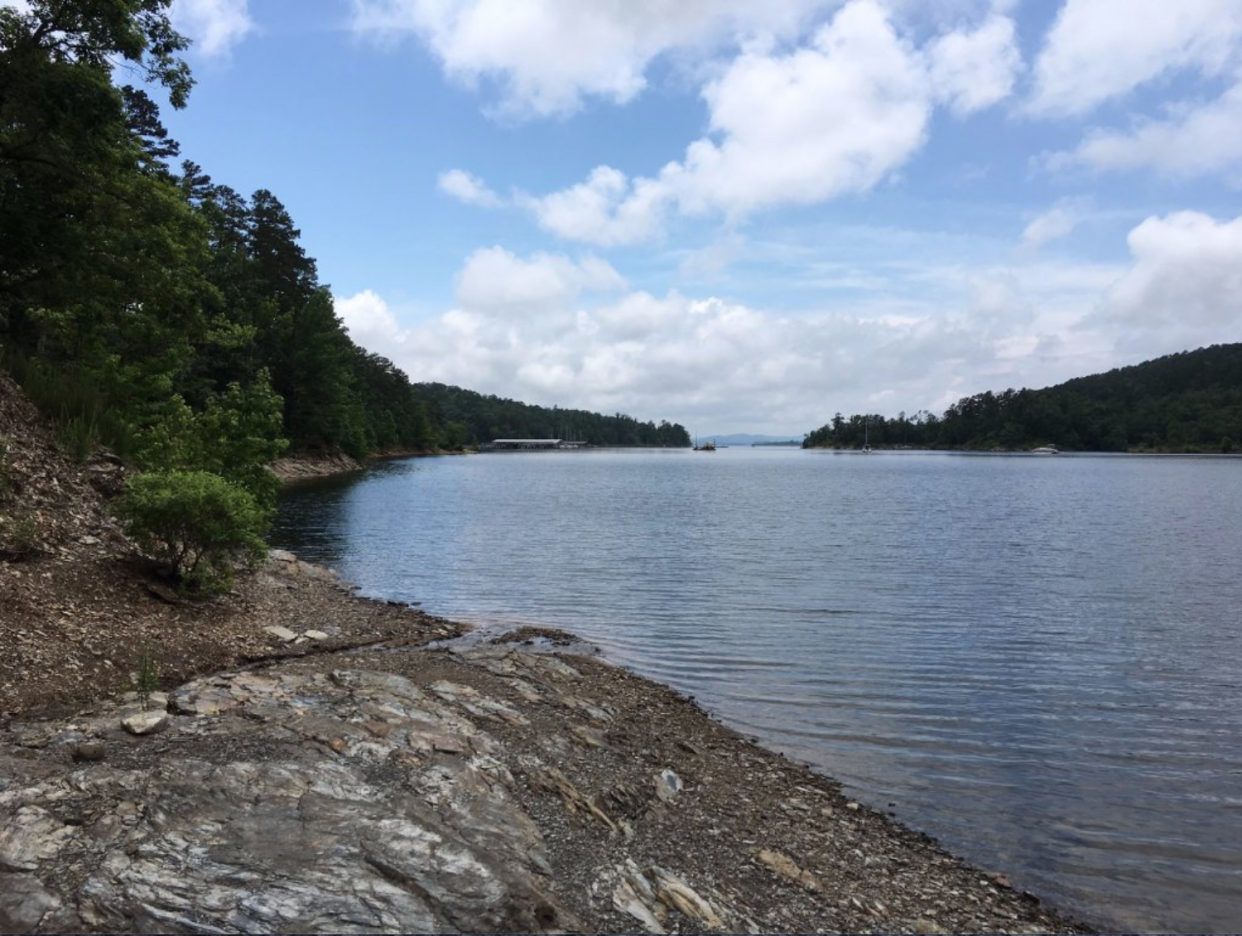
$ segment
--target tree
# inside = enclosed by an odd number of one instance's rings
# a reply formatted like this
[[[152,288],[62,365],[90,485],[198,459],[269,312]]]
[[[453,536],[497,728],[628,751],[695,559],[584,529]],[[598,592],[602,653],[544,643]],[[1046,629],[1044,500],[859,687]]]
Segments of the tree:
[[[132,537],[142,551],[161,562],[187,593],[210,594],[230,588],[236,563],[257,561],[267,551],[260,535],[267,521],[248,492],[212,473],[200,471],[147,472],[130,480],[127,493],[116,508],[128,535]]]

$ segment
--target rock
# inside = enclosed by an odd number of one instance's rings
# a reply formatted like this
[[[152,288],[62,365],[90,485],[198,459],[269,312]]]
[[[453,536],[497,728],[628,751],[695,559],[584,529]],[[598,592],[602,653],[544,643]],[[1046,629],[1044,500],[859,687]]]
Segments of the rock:
[[[582,931],[582,924],[542,891],[550,869],[540,831],[512,798],[513,777],[502,762],[484,752],[498,745],[446,704],[429,698],[401,676],[339,671],[329,676],[244,673],[199,679],[172,694],[178,709],[226,695],[234,702],[214,719],[174,718],[164,731],[169,739],[219,744],[234,753],[227,762],[210,762],[180,753],[191,746],[176,745],[142,771],[89,762],[64,775],[31,768],[0,788],[0,932],[69,931],[210,932],[511,932]],[[452,740],[459,754],[438,753],[424,762],[432,738]],[[110,725],[125,709],[113,706],[96,717]],[[375,778],[395,769],[406,782],[378,783]],[[385,720],[357,723],[358,712],[381,712]],[[165,711],[130,714],[126,722],[141,716],[169,719]],[[83,731],[97,727],[94,721],[78,719]]]
[[[725,914],[721,909],[702,896],[681,878],[659,866],[651,866],[641,872],[633,860],[627,859],[625,864],[616,869],[618,881],[612,893],[613,906],[638,920],[652,934],[662,934],[666,932],[664,925],[669,911],[677,911],[694,922],[696,931],[725,929],[726,925]]]
[[[612,832],[620,831],[618,824],[604,812],[599,803],[586,796],[574,786],[559,769],[528,761],[524,766],[527,775],[534,787],[558,794],[569,812],[594,817],[604,824]]]
[[[148,593],[164,602],[171,604],[180,604],[181,598],[177,591],[169,586],[158,582],[148,582],[144,584]]]
[[[270,625],[263,628],[263,631],[281,641],[287,643],[291,642],[298,637],[297,633],[285,627],[278,625]]]
[[[789,857],[780,852],[764,849],[756,853],[755,857],[757,861],[779,875],[786,878],[813,893],[818,893],[824,890],[823,883],[814,875],[802,869]]]
[[[122,726],[131,734],[141,736],[153,733],[164,729],[169,724],[169,716],[166,710],[151,710],[149,711],[141,711],[124,717],[121,721]]]
[[[683,788],[683,782],[677,774],[670,769],[665,769],[655,777],[656,794],[662,802],[671,802]]]
[[[0,932],[9,933],[52,932],[80,932],[83,928],[82,923],[64,904],[57,896],[42,885],[37,878],[24,874],[0,873]]]
[[[605,737],[604,732],[599,729],[592,728],[587,726],[578,725],[572,727],[570,730],[572,736],[586,747],[593,748],[599,748],[604,746],[605,742]]]
[[[325,641],[329,639],[329,634],[321,630],[305,630],[301,636],[309,640],[317,642]]]
[[[104,760],[106,753],[105,745],[99,741],[83,741],[75,745],[71,752],[72,759],[77,762],[98,762]]]

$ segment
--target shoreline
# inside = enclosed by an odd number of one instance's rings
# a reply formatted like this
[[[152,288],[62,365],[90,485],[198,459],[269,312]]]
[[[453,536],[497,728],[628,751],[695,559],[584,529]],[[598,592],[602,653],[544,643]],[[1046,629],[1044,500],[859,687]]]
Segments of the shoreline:
[[[1089,932],[1089,928],[1015,890],[1002,874],[981,872],[924,836],[845,796],[836,782],[748,740],[672,689],[594,657],[556,653],[559,632],[529,630],[442,645],[470,629],[408,606],[358,597],[335,573],[278,551],[225,596],[185,602],[138,560],[105,507],[121,469],[111,462],[69,464],[32,408],[0,380],[0,431],[8,440],[9,512],[35,522],[32,548],[0,561],[0,866],[0,932],[446,931]],[[145,661],[159,687],[144,703],[133,691]]]
[[[135,704],[99,691],[70,717],[62,705],[26,711],[0,726],[0,761],[16,781],[0,787],[0,805],[20,788],[27,805],[63,794],[65,782],[82,786],[84,769],[115,780],[115,770],[168,779],[170,761],[190,748],[207,761],[238,766],[235,747],[249,751],[243,763],[260,763],[283,746],[263,725],[303,723],[285,703],[244,712],[253,695],[233,711],[176,701],[244,683],[254,688],[305,679],[322,688],[344,670],[406,681],[413,691],[448,708],[429,751],[412,737],[390,746],[366,776],[384,775],[385,797],[414,782],[391,764],[467,772],[436,795],[485,797],[449,823],[453,835],[478,838],[481,857],[512,847],[476,829],[477,812],[517,809],[516,822],[543,857],[501,902],[504,927],[534,932],[573,928],[604,932],[716,931],[1091,932],[1090,928],[1015,890],[1002,873],[985,873],[944,850],[939,843],[844,795],[836,781],[754,743],[672,689],[589,654],[563,653],[563,642],[578,639],[550,629],[521,629],[476,642],[459,640],[470,627],[353,594],[333,573],[279,552],[244,584],[237,614],[266,644],[258,654],[240,655],[229,665],[166,681],[168,726],[149,736],[134,736],[119,728],[119,715]],[[384,714],[355,740],[357,722],[334,713],[337,725],[303,741],[296,758],[308,746],[337,766],[376,757],[375,744],[395,738],[399,720],[391,717],[397,695],[378,704]],[[71,916],[51,919],[99,925],[53,885],[64,869],[63,847],[22,877]],[[310,620],[336,632],[326,641],[281,638],[262,630],[264,620]],[[509,779],[482,792],[469,768],[484,752]],[[511,899],[553,908],[546,923],[505,903]],[[77,757],[84,745],[98,744],[103,753],[98,766]],[[145,792],[151,808],[171,794],[158,784]],[[0,821],[0,841],[11,847],[15,833]],[[93,801],[92,810],[119,808],[118,803]]]
[[[342,452],[326,454],[299,453],[283,456],[268,465],[268,469],[285,485],[328,478],[368,470],[375,462],[399,459],[440,457],[466,454],[465,451],[419,450],[373,452],[362,462]]]

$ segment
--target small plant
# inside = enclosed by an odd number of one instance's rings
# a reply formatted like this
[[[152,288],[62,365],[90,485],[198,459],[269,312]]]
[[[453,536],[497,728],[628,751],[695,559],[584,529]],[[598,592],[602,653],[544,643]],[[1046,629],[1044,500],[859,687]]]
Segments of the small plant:
[[[92,456],[100,440],[98,415],[92,411],[63,419],[59,433],[59,439],[68,456],[79,464],[84,463]]]
[[[115,507],[127,533],[143,552],[161,562],[178,581],[183,593],[205,595],[229,590],[237,562],[252,563],[263,557],[267,548],[260,535],[265,527],[265,515],[248,491],[212,473],[199,471],[148,472],[130,480],[128,490]]]
[[[137,668],[133,675],[134,688],[144,711],[148,708],[150,695],[159,689],[159,682],[158,669],[148,647],[144,644],[137,661]]]
[[[10,476],[10,469],[8,461],[8,442],[6,438],[0,436],[0,502],[6,500],[12,491],[12,480]]]
[[[11,525],[0,544],[0,556],[13,561],[20,561],[34,557],[38,552],[38,541],[39,525],[36,519],[29,514],[15,515],[10,518]]]

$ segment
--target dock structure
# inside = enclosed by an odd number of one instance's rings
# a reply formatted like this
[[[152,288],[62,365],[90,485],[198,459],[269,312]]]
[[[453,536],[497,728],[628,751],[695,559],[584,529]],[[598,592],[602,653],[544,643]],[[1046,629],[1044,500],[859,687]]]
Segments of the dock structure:
[[[481,443],[478,447],[479,452],[513,451],[542,451],[575,450],[586,446],[585,442],[555,439],[497,439],[487,443]]]

